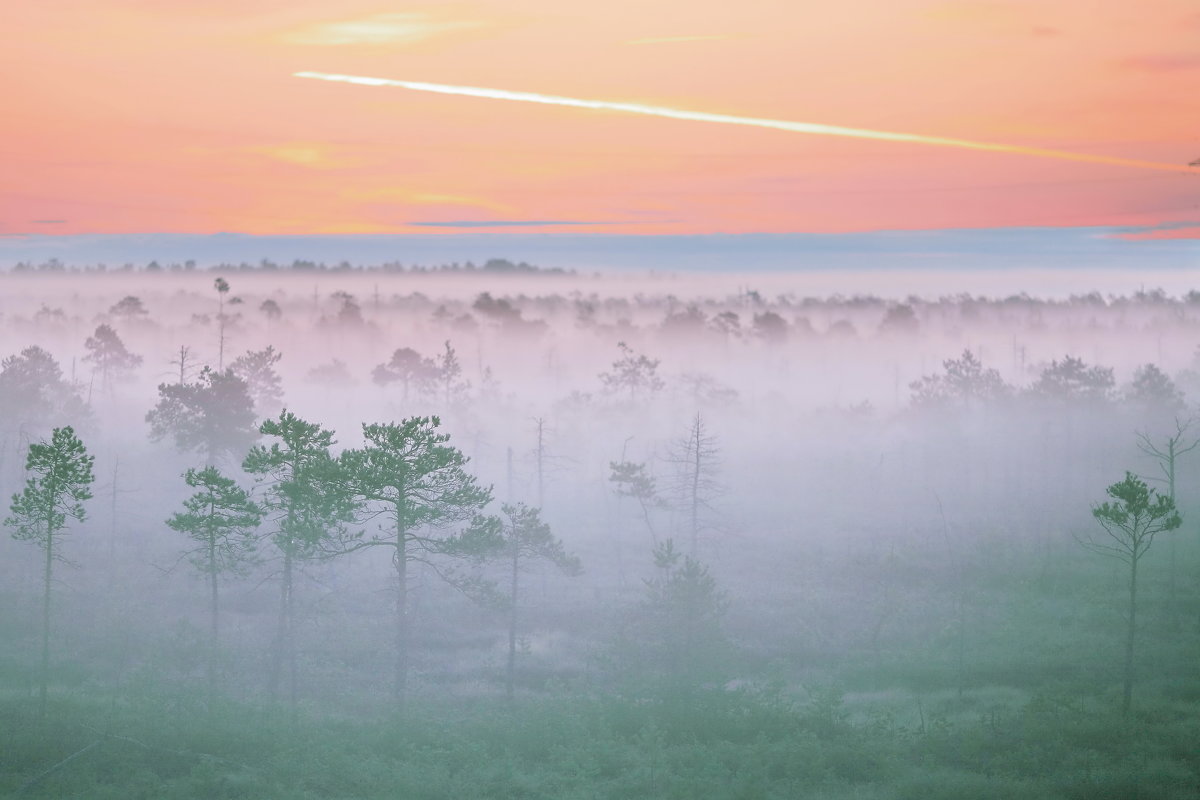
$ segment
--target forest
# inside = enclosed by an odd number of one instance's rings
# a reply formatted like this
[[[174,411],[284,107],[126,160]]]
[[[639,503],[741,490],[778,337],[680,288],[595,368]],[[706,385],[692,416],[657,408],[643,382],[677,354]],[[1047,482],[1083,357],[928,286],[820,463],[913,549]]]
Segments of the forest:
[[[813,290],[803,275],[587,275],[497,259],[484,265],[362,270],[311,264],[97,270],[28,264],[0,276],[0,796],[55,798],[711,797],[716,798],[1196,798],[1200,786],[1200,292],[1139,288],[1046,295],[947,293],[898,281],[879,295]]]

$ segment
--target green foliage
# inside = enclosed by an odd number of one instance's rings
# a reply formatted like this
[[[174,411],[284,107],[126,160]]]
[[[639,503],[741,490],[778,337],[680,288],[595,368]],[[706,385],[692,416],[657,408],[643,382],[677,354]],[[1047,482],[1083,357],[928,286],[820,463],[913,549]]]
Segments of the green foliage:
[[[268,483],[263,508],[275,526],[273,541],[282,552],[293,557],[308,558],[327,548],[353,518],[356,507],[353,496],[347,489],[340,463],[328,452],[334,441],[332,432],[315,423],[310,423],[285,410],[277,419],[264,421],[258,430],[262,435],[278,439],[268,446],[255,445],[243,460],[243,470]]]
[[[1111,500],[1093,507],[1092,514],[1108,536],[1104,539],[1090,537],[1080,539],[1089,550],[1117,558],[1128,563],[1137,561],[1149,550],[1157,534],[1177,529],[1183,523],[1174,502],[1169,496],[1159,494],[1134,474],[1127,472],[1124,480],[1109,486],[1106,491]]]
[[[235,481],[222,475],[216,467],[210,466],[200,470],[190,469],[183,475],[188,486],[199,490],[184,502],[184,511],[174,514],[167,522],[167,526],[190,537],[197,545],[189,554],[189,560],[199,570],[207,574],[218,573],[243,574],[250,565],[256,542],[253,533],[265,513]]]
[[[733,650],[722,629],[722,621],[728,609],[728,599],[704,565],[690,557],[682,557],[669,538],[653,550],[657,576],[644,582],[644,596],[636,608],[629,614],[617,641],[613,656],[618,672],[662,695],[687,694],[702,686],[721,685],[728,679]]]
[[[90,486],[94,483],[93,460],[70,426],[53,429],[50,441],[31,444],[26,458],[26,472],[31,474],[22,493],[14,495],[6,525],[12,527],[14,539],[35,542],[44,552],[40,686],[40,712],[43,719],[47,711],[53,565],[56,560],[64,560],[55,547],[55,538],[69,518],[79,521],[84,519],[83,502],[92,498]]]
[[[666,504],[659,495],[656,480],[649,472],[645,463],[625,461],[610,463],[610,482],[614,484],[616,493],[623,497],[630,497],[649,507],[659,507]]]
[[[541,519],[540,509],[528,506],[524,503],[502,504],[502,511],[507,519],[504,534],[509,552],[516,559],[538,559],[548,561],[570,577],[582,574],[582,565],[578,557],[567,553],[561,540],[553,535],[548,524]]]
[[[362,425],[366,447],[344,451],[339,460],[346,486],[359,505],[359,521],[380,521],[374,533],[360,532],[344,545],[346,551],[378,546],[393,549],[397,560],[428,563],[442,578],[474,598],[491,602],[495,600],[494,587],[488,582],[460,572],[434,558],[439,556],[478,563],[502,551],[504,543],[498,520],[479,513],[492,499],[491,488],[481,486],[476,477],[465,471],[469,460],[459,449],[448,444],[450,435],[438,432],[439,417],[411,417],[396,423]]]
[[[32,443],[29,447],[25,468],[30,475],[23,491],[13,496],[10,508],[11,516],[5,519],[5,524],[13,529],[14,539],[34,542],[43,548],[52,548],[54,535],[63,528],[68,518],[81,522],[85,516],[83,502],[92,498],[91,487],[95,480],[93,471],[94,457],[89,455],[72,427],[54,428],[49,442]]]
[[[456,448],[447,444],[450,435],[437,432],[441,420],[436,417],[410,417],[399,423],[363,424],[363,432],[367,445],[363,448],[344,451],[340,458],[348,486],[367,506],[365,512],[368,517],[386,517],[392,524],[389,531],[397,526],[412,532],[412,541],[420,547],[433,546],[434,539],[416,535],[415,529],[425,526],[436,528],[469,521],[491,501],[491,490],[480,486],[476,478],[466,472],[465,467],[469,460]],[[377,539],[366,539],[367,543],[386,543]]]

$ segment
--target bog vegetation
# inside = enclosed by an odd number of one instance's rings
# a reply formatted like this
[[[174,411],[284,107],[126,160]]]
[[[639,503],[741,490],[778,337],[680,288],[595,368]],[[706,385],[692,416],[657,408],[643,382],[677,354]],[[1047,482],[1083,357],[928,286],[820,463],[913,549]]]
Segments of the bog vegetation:
[[[809,297],[671,278],[628,284],[524,266],[436,270],[246,269],[66,273],[61,264],[0,275],[0,477],[6,534],[0,544],[0,795],[61,798],[536,797],[1191,798],[1200,793],[1200,409],[1200,294],[1048,297]]]

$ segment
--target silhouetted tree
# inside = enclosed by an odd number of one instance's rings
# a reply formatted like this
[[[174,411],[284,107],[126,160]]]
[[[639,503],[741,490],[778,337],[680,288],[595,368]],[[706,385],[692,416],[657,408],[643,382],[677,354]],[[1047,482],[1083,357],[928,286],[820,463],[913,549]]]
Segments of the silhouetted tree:
[[[721,488],[716,478],[719,462],[719,449],[716,437],[709,433],[701,415],[697,413],[684,436],[671,443],[668,459],[675,467],[675,493],[685,518],[689,540],[689,553],[692,558],[697,557],[701,531],[706,527],[703,517],[712,511],[711,501]]]
[[[1178,506],[1176,491],[1177,465],[1180,458],[1200,445],[1200,437],[1191,433],[1194,419],[1181,420],[1177,417],[1174,422],[1174,430],[1157,440],[1147,433],[1141,431],[1137,435],[1139,449],[1157,462],[1168,489],[1168,497]],[[1177,620],[1178,611],[1176,578],[1177,566],[1177,537],[1172,536],[1169,541],[1169,589],[1170,605],[1173,617]]]
[[[664,507],[665,503],[658,494],[657,481],[649,472],[645,463],[623,461],[619,462],[610,462],[610,481],[615,487],[616,494],[620,497],[629,497],[636,500],[642,513],[643,520],[651,537],[652,542],[656,547],[658,543],[656,532],[652,522],[650,513],[651,509]]]
[[[0,362],[0,413],[3,417],[0,424],[14,429],[24,426],[39,428],[45,425],[79,423],[88,415],[88,410],[76,386],[64,379],[57,361],[45,350],[37,346],[31,346]]]
[[[659,391],[665,386],[657,371],[660,363],[659,359],[651,359],[644,355],[635,353],[624,341],[617,343],[622,356],[612,363],[610,371],[601,373],[599,377],[606,391],[612,394],[628,393],[628,399],[632,402]]]
[[[1101,404],[1111,400],[1115,384],[1112,367],[1089,366],[1079,358],[1068,355],[1061,361],[1055,360],[1043,370],[1029,390],[1030,394],[1037,398],[1067,404]]]
[[[439,376],[439,367],[430,359],[423,357],[414,349],[405,347],[396,349],[387,363],[378,365],[372,372],[373,381],[382,386],[398,381],[402,387],[402,398],[406,403],[410,398],[410,394],[413,389],[419,394],[426,394]]]
[[[1122,712],[1127,716],[1131,707],[1134,673],[1138,576],[1139,564],[1152,545],[1157,534],[1174,530],[1181,525],[1181,519],[1171,498],[1159,494],[1138,477],[1127,472],[1124,480],[1109,486],[1106,491],[1111,500],[1092,507],[1093,515],[1107,536],[1082,535],[1077,538],[1083,546],[1094,552],[1118,559],[1129,566],[1127,625],[1124,670]]]
[[[497,299],[492,297],[490,293],[484,292],[477,296],[472,305],[473,309],[484,316],[489,317],[503,324],[521,323],[521,312],[511,304],[510,300],[503,298]]]
[[[1177,386],[1173,380],[1152,363],[1148,363],[1137,368],[1130,383],[1124,387],[1122,395],[1125,402],[1148,415],[1169,417],[1182,411],[1185,406],[1183,393]]]
[[[194,366],[195,360],[191,355],[191,348],[185,345],[181,345],[176,359],[171,361],[169,365],[178,367],[178,384],[184,384],[190,380]]]
[[[879,333],[886,335],[912,335],[917,333],[920,326],[913,309],[911,305],[901,303],[889,307],[879,326]]]
[[[969,350],[965,350],[960,358],[943,360],[944,374],[925,376],[911,383],[913,405],[920,408],[949,408],[966,409],[990,405],[1007,398],[1011,393],[1011,389],[1003,380],[996,369],[984,368],[980,359]]]
[[[282,316],[282,310],[277,301],[269,298],[260,303],[259,309],[270,323],[278,321]]]
[[[443,402],[448,409],[463,400],[471,384],[462,377],[463,371],[455,350],[447,339],[444,344],[444,350],[435,361],[436,375],[436,381],[441,390]]]
[[[785,319],[774,311],[766,311],[754,314],[752,327],[755,335],[764,341],[776,344],[782,342],[787,338],[788,330],[788,325]]]
[[[281,378],[275,368],[282,358],[282,354],[276,351],[273,346],[269,345],[261,350],[248,352],[234,360],[229,369],[246,383],[248,392],[253,401],[256,410],[260,416],[274,416],[282,408],[283,394]]]
[[[685,339],[692,337],[705,329],[708,320],[705,314],[695,305],[688,305],[681,311],[673,311],[667,314],[661,324],[661,331],[667,335],[676,335]]]
[[[219,347],[218,372],[224,371],[223,357],[225,342],[225,334],[226,316],[224,313],[225,297],[230,292],[230,285],[223,277],[217,277],[214,281],[214,287],[218,294],[219,307],[218,312],[218,340]]]
[[[240,458],[258,437],[254,427],[256,415],[246,382],[229,370],[217,372],[206,366],[194,383],[161,384],[158,388],[159,402],[145,416],[151,428],[151,438],[156,441],[170,436],[179,451],[203,453],[209,466],[223,458]]]
[[[65,560],[56,548],[68,518],[83,522],[85,515],[83,503],[92,497],[91,486],[94,482],[93,459],[70,426],[53,429],[50,441],[30,444],[27,455],[25,469],[29,476],[23,491],[13,496],[5,526],[13,528],[13,538],[36,543],[44,552],[42,636],[39,700],[41,717],[46,715],[49,660],[49,638],[51,618],[51,596],[53,565],[56,560]]]
[[[123,298],[112,306],[109,310],[109,314],[115,317],[127,320],[140,320],[147,317],[148,313],[141,299],[135,296],[130,295]]]
[[[84,357],[84,361],[92,363],[100,373],[102,386],[106,389],[110,388],[113,381],[127,379],[143,360],[141,356],[130,353],[115,330],[107,324],[101,324],[85,342],[85,349],[89,352]]]
[[[243,575],[253,561],[256,544],[254,531],[262,520],[263,511],[235,481],[222,475],[216,467],[208,466],[201,470],[189,469],[184,476],[187,486],[199,490],[184,502],[184,511],[175,513],[167,522],[168,527],[189,537],[196,546],[185,554],[190,563],[208,578],[210,592],[210,631],[207,664],[207,674],[210,706],[216,694],[219,635],[219,577],[224,574]]]
[[[336,300],[340,304],[332,324],[349,328],[363,327],[366,323],[362,315],[361,307],[357,302],[354,296],[348,292],[339,290],[334,292],[330,295],[331,299]],[[322,319],[328,325],[328,320]]]
[[[742,333],[741,325],[739,315],[735,312],[726,310],[719,313],[712,317],[709,323],[709,327],[723,336],[727,339],[732,339],[740,337]]]

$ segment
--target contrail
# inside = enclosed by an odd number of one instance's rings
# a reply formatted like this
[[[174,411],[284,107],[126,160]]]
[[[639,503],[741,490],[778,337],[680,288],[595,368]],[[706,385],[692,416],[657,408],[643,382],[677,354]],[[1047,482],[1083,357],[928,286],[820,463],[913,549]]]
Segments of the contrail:
[[[1194,165],[1173,164],[961,139],[845,127],[813,123],[727,115],[629,103],[602,101],[488,88],[450,85],[304,71],[293,74],[297,77],[372,86],[397,87],[417,91],[631,113],[684,120],[767,128],[814,135],[835,136],[938,146],[980,151],[996,152],[1106,165],[1197,174]]]

